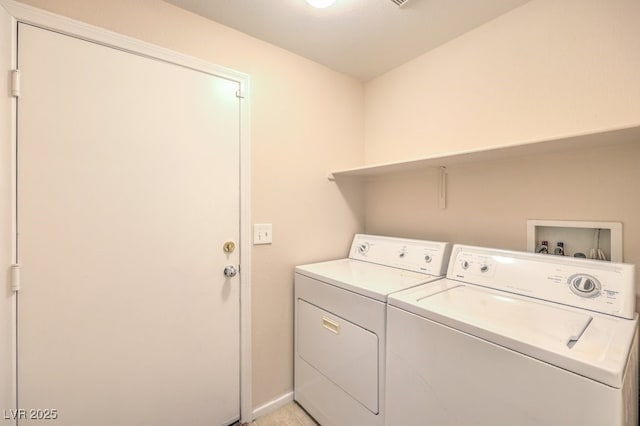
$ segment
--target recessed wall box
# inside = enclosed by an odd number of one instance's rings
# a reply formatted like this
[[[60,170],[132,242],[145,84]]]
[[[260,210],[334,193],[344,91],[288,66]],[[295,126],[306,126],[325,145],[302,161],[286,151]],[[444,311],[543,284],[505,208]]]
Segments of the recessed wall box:
[[[538,248],[543,247],[543,242],[548,243],[549,253],[554,253],[554,249],[560,243],[566,256],[582,257],[619,262],[623,262],[622,227],[622,223],[616,222],[541,220],[527,220],[527,250],[531,252],[539,252]]]

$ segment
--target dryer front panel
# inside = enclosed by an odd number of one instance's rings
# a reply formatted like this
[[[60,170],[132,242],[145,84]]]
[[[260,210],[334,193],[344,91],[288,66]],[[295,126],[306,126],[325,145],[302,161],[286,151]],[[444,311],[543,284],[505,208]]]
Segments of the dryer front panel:
[[[328,379],[361,403],[375,415],[379,412],[378,390],[379,386],[378,363],[378,337],[373,333],[359,326],[314,305],[302,299],[297,299],[297,352],[300,357]]]

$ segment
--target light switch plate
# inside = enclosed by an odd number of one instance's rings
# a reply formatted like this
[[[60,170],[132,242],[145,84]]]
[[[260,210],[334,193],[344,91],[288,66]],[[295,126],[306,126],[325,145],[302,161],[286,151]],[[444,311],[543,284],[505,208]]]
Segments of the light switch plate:
[[[272,224],[254,224],[253,240],[254,245],[265,244],[272,244]]]

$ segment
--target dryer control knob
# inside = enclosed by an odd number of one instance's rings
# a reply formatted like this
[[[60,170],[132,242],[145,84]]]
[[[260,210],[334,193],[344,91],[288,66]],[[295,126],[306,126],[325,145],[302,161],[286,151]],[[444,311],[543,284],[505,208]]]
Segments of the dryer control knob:
[[[467,269],[468,269],[470,265],[468,261],[467,260],[463,260],[461,263],[461,267],[466,270]]]
[[[366,254],[369,250],[369,244],[365,242],[366,243],[363,243],[359,244],[357,249],[360,254],[362,255]]]
[[[430,263],[433,259],[431,255],[425,255],[424,259],[426,263]]]

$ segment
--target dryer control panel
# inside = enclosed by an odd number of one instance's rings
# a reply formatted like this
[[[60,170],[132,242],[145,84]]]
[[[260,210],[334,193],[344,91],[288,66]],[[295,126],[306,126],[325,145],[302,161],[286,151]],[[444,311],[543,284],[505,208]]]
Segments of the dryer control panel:
[[[531,297],[630,319],[635,317],[635,287],[634,283],[635,269],[634,265],[573,258],[459,245],[455,245],[451,256],[447,278],[471,284],[479,285]]]
[[[451,243],[380,236],[361,234],[356,234],[352,243],[349,258],[401,269],[438,276],[442,276],[446,274],[451,247]]]

